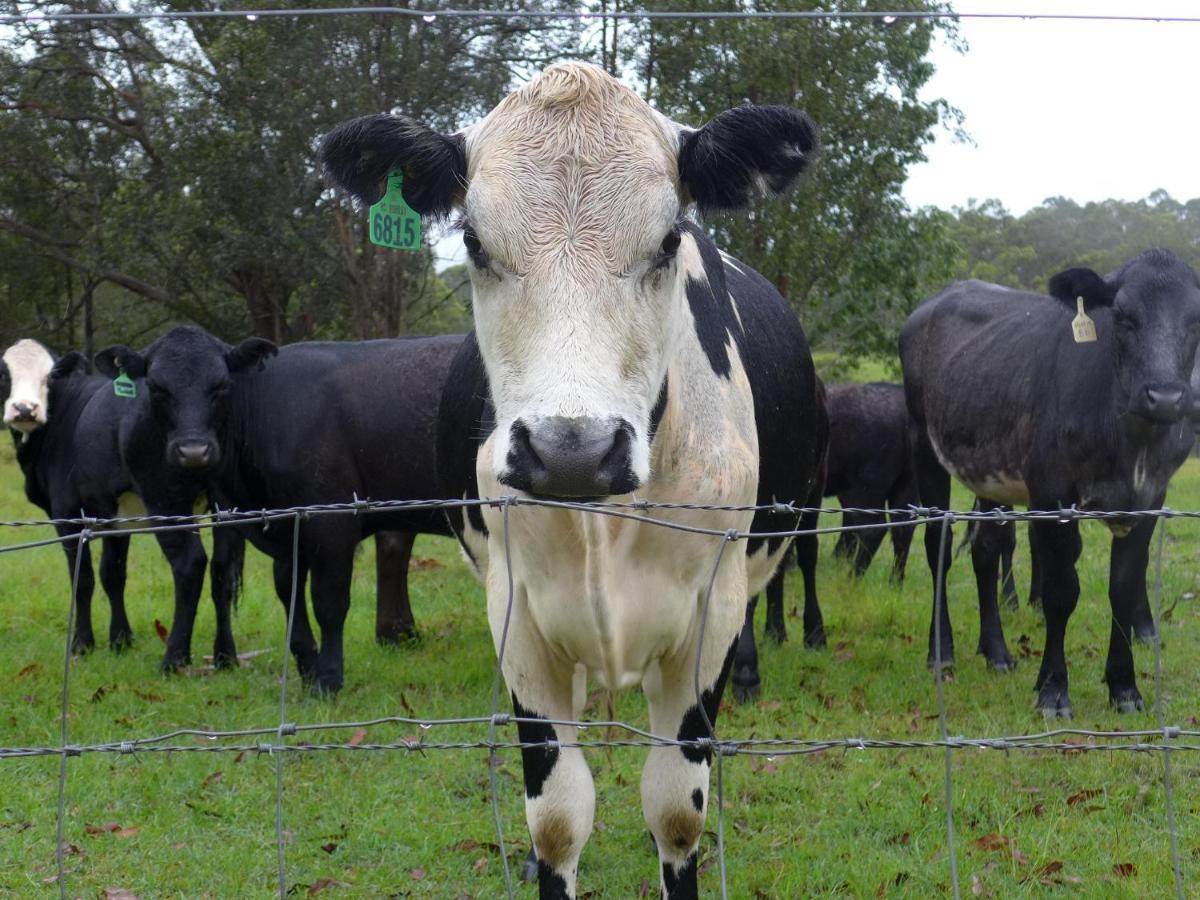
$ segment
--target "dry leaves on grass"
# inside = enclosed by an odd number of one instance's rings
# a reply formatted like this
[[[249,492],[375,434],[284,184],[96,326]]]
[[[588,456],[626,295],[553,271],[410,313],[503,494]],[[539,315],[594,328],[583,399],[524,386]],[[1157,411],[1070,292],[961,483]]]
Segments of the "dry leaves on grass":
[[[331,878],[321,878],[308,887],[307,896],[314,896],[332,887],[338,887],[345,886],[343,883]]]
[[[1136,876],[1137,872],[1137,868],[1135,864],[1130,862],[1119,863],[1114,865],[1112,870],[1114,875],[1119,878],[1130,878]]]
[[[347,743],[351,746],[357,746],[363,743],[367,735],[367,729],[359,727]]]
[[[131,891],[123,888],[108,887],[103,889],[101,896],[104,900],[139,900],[138,896]]]
[[[155,632],[165,645],[167,641],[168,635],[168,630],[158,618],[155,618],[154,625]]]

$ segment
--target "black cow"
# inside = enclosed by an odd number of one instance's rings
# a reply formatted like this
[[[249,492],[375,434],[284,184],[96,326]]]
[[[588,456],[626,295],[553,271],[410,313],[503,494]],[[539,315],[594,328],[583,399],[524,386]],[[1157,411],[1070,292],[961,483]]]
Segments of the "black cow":
[[[899,341],[908,405],[916,426],[915,459],[922,502],[927,506],[948,508],[950,472],[985,501],[1053,510],[1074,505],[1085,510],[1143,510],[1161,507],[1170,477],[1183,462],[1192,443],[1189,379],[1200,333],[1200,284],[1194,271],[1167,251],[1150,249],[1105,279],[1088,269],[1069,269],[1050,280],[1051,299],[976,281],[957,283],[919,307],[906,322]],[[1153,631],[1145,584],[1148,547],[1156,522],[1151,516],[1104,520],[1113,532],[1109,592],[1113,623],[1105,675],[1112,703],[1124,712],[1141,707],[1130,646],[1132,630]],[[1047,631],[1045,650],[1036,684],[1039,709],[1049,716],[1071,714],[1063,636],[1080,591],[1074,563],[1082,549],[1077,520],[1033,521],[1030,532],[1039,566]],[[998,615],[994,577],[980,582],[981,651],[996,668],[1012,668]],[[953,662],[953,640],[945,604],[931,620],[930,660],[936,664],[934,622],[940,618],[941,664]],[[1072,325],[1079,303],[1094,321],[1095,340],[1077,342]],[[926,551],[931,570],[937,573],[942,526],[926,527]]]
[[[461,335],[357,342],[318,342],[287,345],[260,371],[246,371],[233,379],[228,417],[215,425],[224,452],[209,481],[210,493],[222,508],[249,510],[374,500],[428,499],[435,494],[434,427],[444,376],[462,340]],[[451,534],[442,510],[308,516],[300,524],[299,596],[290,646],[302,677],[321,693],[336,692],[343,684],[343,626],[347,614],[355,548],[366,536],[377,535],[378,560],[377,637],[392,641],[413,631],[405,574],[414,534]],[[273,557],[276,592],[286,608],[291,595],[293,526],[281,520],[264,529],[256,525],[239,526],[254,546]],[[313,611],[322,632],[319,650],[302,599],[310,572]]]

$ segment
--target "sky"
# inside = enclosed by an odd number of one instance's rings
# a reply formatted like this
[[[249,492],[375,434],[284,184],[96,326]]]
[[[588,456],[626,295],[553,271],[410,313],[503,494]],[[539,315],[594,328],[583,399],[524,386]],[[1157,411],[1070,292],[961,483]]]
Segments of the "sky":
[[[938,70],[922,93],[924,98],[943,97],[962,111],[974,145],[957,143],[945,132],[927,151],[929,161],[913,168],[903,194],[911,205],[962,206],[970,199],[996,198],[1017,215],[1055,195],[1082,202],[1110,198],[1138,200],[1160,187],[1181,201],[1200,196],[1200,115],[1192,98],[1200,73],[1200,23],[1162,23],[963,20],[959,31],[970,47],[964,55],[940,45],[931,57]],[[1200,16],[1200,2],[1187,0],[951,0],[957,12],[1032,12]]]

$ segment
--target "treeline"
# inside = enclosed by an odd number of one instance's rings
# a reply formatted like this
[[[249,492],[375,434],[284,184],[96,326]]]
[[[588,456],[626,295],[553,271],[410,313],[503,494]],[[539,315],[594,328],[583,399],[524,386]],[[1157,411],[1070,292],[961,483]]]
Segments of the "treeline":
[[[460,274],[438,274],[428,241],[422,253],[380,250],[366,241],[365,215],[325,189],[314,166],[318,138],[343,118],[378,111],[402,111],[443,130],[455,130],[479,118],[519,81],[558,58],[587,58],[616,73],[677,120],[697,124],[743,101],[800,105],[821,125],[824,152],[816,171],[787,203],[765,203],[747,218],[707,223],[730,251],[744,258],[791,295],[817,332],[854,336],[855,324],[916,301],[952,261],[934,215],[909,211],[899,195],[908,170],[938,126],[957,123],[945,102],[917,98],[933,70],[927,59],[933,35],[948,24],[902,21],[853,23],[728,21],[617,22],[605,16],[625,0],[593,0],[582,5],[508,0],[510,8],[589,10],[594,15],[557,21],[434,16],[439,5],[496,9],[499,4],[461,1],[428,4],[430,15],[49,22],[35,19],[0,31],[0,342],[36,335],[58,348],[90,349],[112,340],[140,344],[172,322],[194,321],[228,340],[254,333],[281,342],[308,338],[361,338],[467,327]],[[129,8],[115,0],[9,2],[6,12],[38,13]],[[238,9],[224,0],[144,0],[138,10]],[[739,6],[732,0],[669,0],[656,8],[712,7],[715,11]],[[814,0],[759,4],[762,8],[816,8]]]

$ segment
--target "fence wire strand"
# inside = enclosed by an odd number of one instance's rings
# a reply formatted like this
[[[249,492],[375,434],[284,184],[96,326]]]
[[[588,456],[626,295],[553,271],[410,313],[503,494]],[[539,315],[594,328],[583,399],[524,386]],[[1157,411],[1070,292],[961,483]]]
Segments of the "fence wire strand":
[[[66,796],[69,758],[86,754],[205,753],[248,753],[275,757],[275,830],[280,897],[288,895],[284,817],[284,756],[289,753],[483,751],[488,755],[490,799],[507,896],[515,896],[504,833],[497,775],[501,752],[553,748],[601,749],[670,747],[703,749],[714,755],[717,856],[722,898],[728,897],[724,815],[724,760],[726,756],[776,757],[813,755],[829,751],[929,749],[943,751],[947,849],[954,897],[961,896],[956,850],[953,775],[955,751],[1020,750],[1066,754],[1100,752],[1160,753],[1175,896],[1187,895],[1179,848],[1172,761],[1175,752],[1200,752],[1200,731],[1167,724],[1162,683],[1163,573],[1167,520],[1200,517],[1200,512],[1168,509],[1120,511],[1079,510],[1073,507],[1051,511],[956,511],[916,505],[901,509],[807,508],[788,503],[731,507],[681,503],[542,501],[520,496],[463,501],[367,501],[273,510],[221,510],[202,516],[147,516],[112,519],[79,518],[0,522],[0,530],[54,525],[62,531],[56,538],[0,546],[0,554],[58,543],[74,550],[64,655],[59,746],[0,747],[0,760],[59,756],[55,857],[60,898],[68,897]],[[868,528],[917,527],[939,527],[933,631],[934,677],[940,736],[938,740],[903,740],[860,737],[826,738],[721,738],[705,707],[701,682],[701,656],[719,570],[728,545],[754,537],[789,537]],[[1112,520],[1134,521],[1147,517],[1158,519],[1154,580],[1155,729],[1125,731],[1060,728],[1025,734],[975,738],[950,736],[947,719],[941,634],[948,554],[953,522]],[[268,526],[284,519],[292,522],[291,586],[280,675],[279,724],[228,731],[182,728],[160,734],[107,743],[71,744],[69,731],[71,666],[75,634],[79,626],[80,583],[89,545],[111,528],[119,527],[122,535],[236,526]],[[296,615],[306,615],[300,572],[300,529],[309,516],[473,506],[496,508],[503,518],[507,597],[491,689],[490,715],[429,719],[395,716],[325,723],[287,722],[288,674]],[[620,721],[530,718],[500,711],[503,668],[515,598],[510,521],[511,509],[520,506],[548,507],[634,520],[647,525],[720,538],[699,617],[699,636],[693,671],[693,691],[708,736],[683,740]],[[754,533],[691,526],[653,515],[656,510],[768,511],[793,517],[808,512],[876,514],[890,518],[862,526],[785,530]],[[433,729],[486,728],[486,738],[428,741],[422,737],[379,742],[286,741],[288,736],[381,726],[414,726],[422,733]],[[500,727],[536,724],[575,729],[576,740],[499,740]],[[592,740],[581,737],[587,729],[602,729],[610,738]]]

